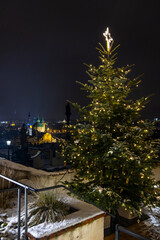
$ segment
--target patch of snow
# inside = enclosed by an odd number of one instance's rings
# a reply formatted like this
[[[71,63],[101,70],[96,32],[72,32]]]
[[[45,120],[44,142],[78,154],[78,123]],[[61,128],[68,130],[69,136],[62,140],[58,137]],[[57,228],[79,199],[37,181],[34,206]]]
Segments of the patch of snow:
[[[151,224],[155,226],[156,227],[160,227],[160,208],[158,207],[154,207],[156,208],[152,208],[152,212],[148,212],[148,214],[150,218],[149,220]]]
[[[79,202],[81,201],[77,199],[69,196],[68,195],[64,195],[60,194],[59,195],[57,200],[62,201],[64,203],[69,204],[74,202],[75,203]]]
[[[28,228],[28,232],[29,232],[36,238],[47,236],[49,234],[51,234],[57,231],[58,230],[60,230],[67,226],[68,227],[72,226],[73,224],[78,222],[81,218],[72,218],[74,219],[65,220],[58,222],[53,223],[49,223],[45,222],[38,225],[34,226],[30,228]]]

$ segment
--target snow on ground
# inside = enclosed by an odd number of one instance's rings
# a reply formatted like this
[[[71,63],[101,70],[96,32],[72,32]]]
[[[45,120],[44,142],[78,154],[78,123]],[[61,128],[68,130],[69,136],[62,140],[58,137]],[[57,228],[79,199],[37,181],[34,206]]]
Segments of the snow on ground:
[[[28,229],[28,233],[29,232],[36,238],[47,236],[49,234],[51,234],[57,231],[58,229],[58,231],[65,227],[67,224],[67,227],[69,227],[73,225],[73,224],[78,222],[81,218],[73,218],[75,219],[64,220],[59,222],[51,223],[47,223],[45,222],[38,225],[32,227]]]
[[[45,222],[35,226],[28,228],[28,232],[30,232],[35,238],[46,236],[49,234],[51,234],[63,228],[67,225],[67,226],[71,226],[76,222],[80,220],[80,218],[72,218],[74,219],[65,220],[58,222],[53,223],[49,223]],[[4,227],[0,228],[0,239],[2,240],[6,239],[15,240],[18,232],[17,223],[17,217],[13,216],[11,217],[7,217],[5,223],[8,224]],[[25,230],[24,226],[21,226],[21,239],[24,239]],[[21,222],[24,224],[24,219],[22,216]],[[0,215],[0,220],[1,218],[1,213]],[[2,233],[3,231],[3,235]]]
[[[0,239],[2,240],[6,240],[10,239],[11,240],[15,240],[17,236],[18,230],[17,205],[17,199],[12,199],[10,206],[12,207],[4,210],[0,209]],[[31,227],[28,228],[28,232],[30,232],[33,236],[38,237],[42,237],[49,233],[50,234],[55,232],[63,228],[67,225],[67,226],[71,226],[76,222],[81,220],[80,216],[79,218],[74,218],[53,223],[49,223],[45,222],[35,226]],[[22,196],[21,199],[21,206],[22,204],[21,211],[21,240],[25,239],[24,237],[25,233],[24,222],[25,217],[24,206],[24,196]],[[60,197],[61,200],[66,203],[70,203],[73,199],[73,198],[66,196],[63,199]],[[34,196],[30,195],[27,197],[29,198],[28,211],[29,211],[30,204],[31,204],[34,198]],[[79,201],[75,199],[74,199],[74,201]]]
[[[17,198],[16,198],[11,201],[11,208],[6,209],[5,211],[1,209],[0,210],[0,239],[3,240],[15,240],[17,237]],[[51,234],[62,229],[67,225],[67,226],[71,226],[78,222],[85,220],[80,217],[75,217],[75,218],[64,220],[59,222],[51,223],[47,223],[45,222],[35,226],[31,227],[28,228],[28,232],[29,232],[34,236],[37,238],[42,237],[46,235]],[[145,210],[145,212],[149,217],[148,219],[141,222],[142,223],[137,224],[137,228],[140,228],[141,232],[147,233],[150,240],[151,239],[160,239],[156,237],[160,235],[160,207],[155,207],[157,208],[152,208],[152,212],[148,211],[150,210]],[[22,204],[21,212],[21,240],[23,240],[25,231],[24,224],[24,197],[22,194],[21,201],[21,206]],[[71,197],[65,195],[65,197],[60,199],[65,203],[78,202],[79,200],[71,198]],[[32,202],[33,201],[33,197],[32,195],[28,195],[28,202]],[[29,207],[30,203],[28,206]],[[151,234],[151,238],[150,237]]]
[[[145,224],[147,228],[151,230],[151,229],[155,232],[159,234],[159,238],[160,236],[160,207],[154,207],[156,208],[152,208],[152,212],[148,211],[146,212],[149,217],[148,219],[144,221],[144,226]]]

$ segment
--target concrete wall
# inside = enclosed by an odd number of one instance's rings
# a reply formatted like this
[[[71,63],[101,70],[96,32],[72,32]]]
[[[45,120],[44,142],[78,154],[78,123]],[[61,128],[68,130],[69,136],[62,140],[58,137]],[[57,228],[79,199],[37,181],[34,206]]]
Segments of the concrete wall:
[[[28,239],[31,240],[49,240],[47,239],[54,240],[77,240],[104,240],[104,218],[102,215],[101,217],[92,221],[91,219],[89,223],[89,219],[87,224],[82,222],[80,225],[78,224],[77,224],[78,226],[74,226],[64,229],[60,232],[46,236],[40,237],[36,237],[36,238],[30,233],[28,233]],[[57,235],[59,236],[56,236]]]
[[[12,177],[14,177],[14,179],[20,181],[29,185],[36,188],[40,188],[44,187],[53,186],[57,184],[58,182],[59,184],[63,181],[69,181],[73,178],[74,174],[74,172],[72,171],[66,171],[66,170],[54,172],[48,172],[41,170],[36,169],[29,167],[24,166],[20,164],[1,158],[0,159],[0,169],[3,168],[3,169],[7,167],[7,168],[11,170],[7,172],[10,173],[12,172]],[[153,173],[156,180],[160,180],[160,164],[158,164],[156,169],[153,170]],[[2,181],[0,178],[0,182]]]
[[[130,220],[135,218],[138,216],[136,214],[132,215],[131,215],[129,210],[126,210],[122,207],[121,206],[118,210],[118,214],[124,218],[125,218]]]
[[[72,228],[70,231],[62,233],[64,234],[56,237],[50,238],[52,240],[52,239],[57,240],[63,240],[61,239],[68,240],[73,240],[77,239],[82,240],[104,240],[104,230],[103,232],[104,226],[104,217],[97,219],[90,223],[80,226],[76,228]]]
[[[71,220],[75,219],[77,220],[73,223],[60,228],[59,229],[57,224],[57,229],[51,229],[50,232],[51,233],[47,232],[46,236],[45,236],[38,231],[38,236],[34,237],[34,233],[32,236],[32,230],[30,229],[28,234],[29,240],[45,240],[49,239],[60,240],[64,239],[65,240],[76,240],[74,239],[83,240],[104,240],[104,212],[92,205],[81,201],[77,199],[66,196],[65,200],[64,201],[68,204],[75,209],[77,209],[77,211],[73,213],[66,216],[65,219],[67,220]],[[34,227],[34,232],[38,230],[39,229],[38,225],[37,227]]]
[[[66,170],[54,172],[48,172],[41,170],[36,169],[29,167],[24,166],[20,164],[1,158],[0,159],[0,169],[9,169],[8,174],[4,174],[5,175],[12,177],[13,179],[18,181],[35,188],[41,188],[46,187],[53,186],[57,184],[61,184],[62,181],[66,181],[66,180],[70,181],[73,177],[74,176],[74,172],[72,171],[66,171]],[[0,177],[0,182],[1,184],[2,180]],[[3,175],[3,172],[0,171],[1,174]],[[12,171],[12,176],[10,176],[10,174]]]

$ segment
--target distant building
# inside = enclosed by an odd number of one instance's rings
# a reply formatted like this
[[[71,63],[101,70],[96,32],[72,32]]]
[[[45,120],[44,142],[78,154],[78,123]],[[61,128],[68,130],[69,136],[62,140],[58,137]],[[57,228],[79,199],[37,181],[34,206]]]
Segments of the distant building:
[[[38,144],[49,143],[56,143],[56,139],[52,137],[53,136],[49,133],[45,133],[42,137],[41,139],[40,137]]]
[[[44,121],[45,120],[41,120],[38,118],[35,124],[33,124],[32,128],[37,131],[43,133],[45,132],[45,128],[46,124]]]
[[[29,136],[32,136],[32,128],[33,122],[32,124],[31,118],[30,111],[28,114],[28,118],[26,126],[27,126],[27,132]]]

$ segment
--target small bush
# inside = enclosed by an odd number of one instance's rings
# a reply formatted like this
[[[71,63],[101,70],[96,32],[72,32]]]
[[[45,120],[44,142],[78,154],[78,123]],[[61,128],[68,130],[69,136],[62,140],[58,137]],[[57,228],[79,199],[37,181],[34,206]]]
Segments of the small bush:
[[[64,218],[67,214],[71,213],[70,207],[62,202],[60,198],[52,191],[47,191],[49,192],[43,192],[36,194],[36,199],[33,204],[32,203],[30,207],[30,211],[29,215],[30,221],[29,225],[31,226],[39,224],[46,221],[47,222],[51,222],[60,221],[64,219]]]

